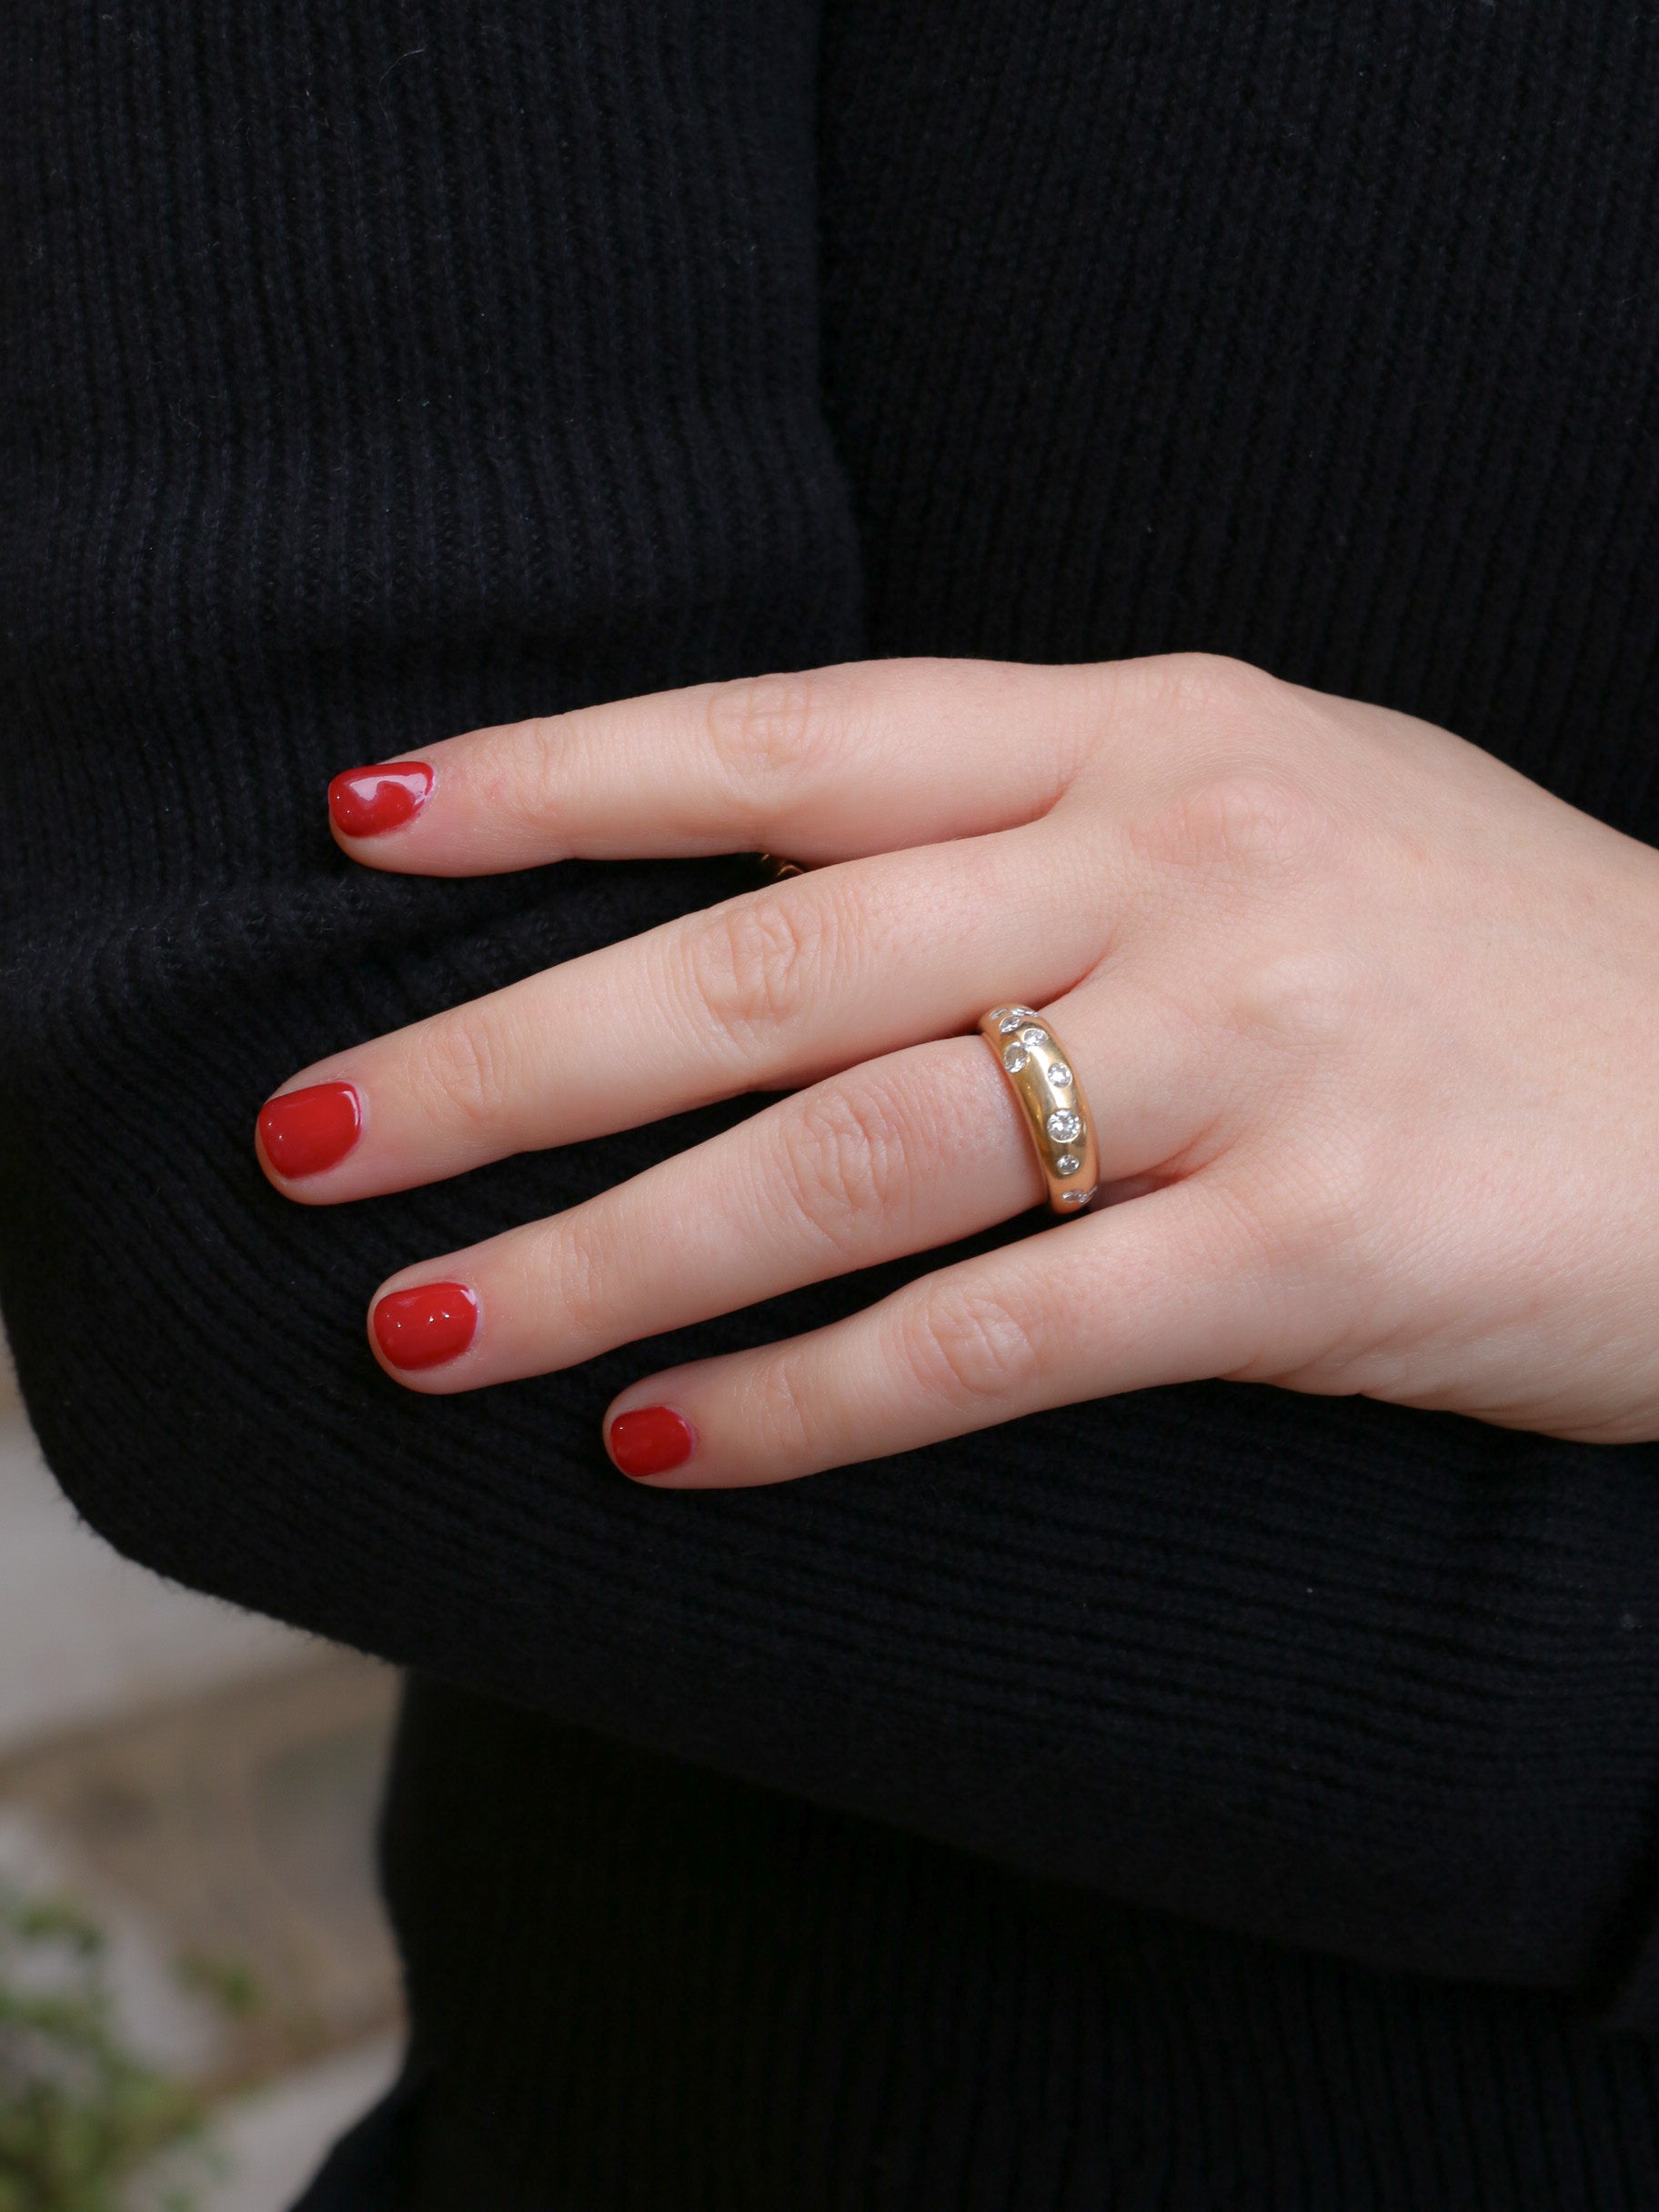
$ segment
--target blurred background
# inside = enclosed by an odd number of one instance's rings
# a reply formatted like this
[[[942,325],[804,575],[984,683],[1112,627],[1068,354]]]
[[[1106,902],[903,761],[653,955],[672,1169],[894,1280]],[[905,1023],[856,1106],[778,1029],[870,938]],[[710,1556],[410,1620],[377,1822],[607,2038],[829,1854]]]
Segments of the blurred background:
[[[397,1968],[374,1889],[373,1826],[397,1691],[390,1670],[177,1588],[120,1558],[78,1520],[42,1463],[0,1344],[0,2206],[58,2212],[109,2203],[135,2212],[285,2212],[331,2139],[377,2096],[397,2070],[400,2032]]]

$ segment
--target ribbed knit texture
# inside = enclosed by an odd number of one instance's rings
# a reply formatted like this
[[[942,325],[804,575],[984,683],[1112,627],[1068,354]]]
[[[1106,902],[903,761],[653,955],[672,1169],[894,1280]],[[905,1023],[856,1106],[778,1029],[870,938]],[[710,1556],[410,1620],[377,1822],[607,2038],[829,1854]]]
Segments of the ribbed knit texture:
[[[114,1540],[167,1572],[543,1714],[763,1786],[720,1801],[739,1853],[815,1826],[763,1791],[800,1792],[841,1823],[708,1999],[797,2086],[775,2106],[758,2060],[711,2102],[653,2045],[680,2194],[660,2197],[626,2034],[593,2038],[616,2071],[565,2105],[559,2146],[513,2135],[493,2208],[905,2204],[869,2161],[945,2139],[926,2115],[855,2127],[815,2199],[812,2112],[851,2066],[865,2000],[790,1996],[789,1914],[844,1918],[853,1955],[879,1956],[880,1866],[928,1892],[875,2006],[900,2085],[926,2070],[936,1986],[964,2033],[958,2088],[1005,2180],[917,2203],[1354,2204],[1339,2026],[1363,2015],[1423,2096],[1359,2096],[1378,2204],[1621,2205],[1654,2169],[1650,2044],[1569,2027],[1569,2006],[1659,2021],[1652,1925],[1659,1834],[1659,1453],[1578,1447],[1383,1407],[1214,1385],[1073,1409],[904,1460],[727,1498],[638,1494],[605,1467],[596,1422],[609,1392],[651,1364],[813,1323],[899,1279],[896,1269],[480,1398],[411,1399],[367,1362],[361,1312],[385,1272],[578,1198],[722,1124],[737,1107],[327,1214],[284,1205],[250,1158],[259,1100],[306,1061],[752,881],[747,863],[563,870],[464,886],[365,876],[334,852],[320,806],[328,773],[472,725],[677,682],[876,649],[1068,658],[1202,646],[1443,720],[1636,835],[1659,838],[1659,26],[1651,5],[1274,0],[834,0],[822,31],[798,0],[54,5],[0,11],[5,83],[0,625],[0,1287],[34,1419],[70,1494]],[[422,2143],[481,2141],[581,2031],[530,2000],[582,1917],[533,1855],[550,1817],[536,1744],[639,1897],[656,1882],[651,1828],[555,1727],[520,1741],[434,1692],[392,1839],[424,2052]],[[1045,1879],[1117,1899],[1135,1994],[1101,2014],[1097,1965],[1059,1994],[1022,1902]],[[1066,2198],[1056,2145],[1082,2142],[997,2054],[1030,2001],[1079,2111],[1111,2112],[1093,2198]],[[1512,2189],[1461,2182],[1455,2129],[1498,2145],[1530,2096],[1550,2134]],[[709,1994],[696,1883],[666,1894],[652,1972]],[[525,1831],[525,1850],[465,1895],[423,1886],[429,1854]],[[1261,2050],[1279,2088],[1255,2135],[1250,2068],[1158,2055],[1201,2018],[1216,2051]],[[497,2075],[464,2067],[453,1925],[463,1921]]]
[[[1394,1977],[1197,1928],[1053,1885],[1023,1883],[966,1855],[514,1714],[460,1694],[421,1687],[407,1713],[388,1831],[397,1914],[423,1932],[411,1987],[417,2018],[432,2024],[411,2065],[398,2212],[477,2207],[673,2207],[673,2212],[1646,2212],[1659,2197],[1659,2075],[1649,2039],[1594,2031],[1560,2000]],[[316,2212],[379,2212],[373,2196],[328,2192]]]

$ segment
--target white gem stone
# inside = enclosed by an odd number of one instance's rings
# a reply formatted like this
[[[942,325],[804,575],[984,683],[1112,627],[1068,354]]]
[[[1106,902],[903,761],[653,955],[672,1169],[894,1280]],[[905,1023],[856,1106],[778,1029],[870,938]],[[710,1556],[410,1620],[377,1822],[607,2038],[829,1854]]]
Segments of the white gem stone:
[[[1068,1110],[1057,1110],[1048,1116],[1046,1123],[1047,1131],[1051,1140],[1060,1143],[1070,1143],[1081,1134],[1082,1125],[1081,1117],[1075,1112]]]
[[[1021,1041],[1027,1046],[1033,1048],[1048,1044],[1050,1041],[1046,1031],[1041,1027],[1033,1026],[1024,1029],[1021,1033]]]
[[[1055,1173],[1062,1177],[1068,1177],[1077,1172],[1081,1164],[1081,1157],[1069,1151],[1061,1154],[1056,1160],[1054,1165]]]
[[[1098,1185],[1086,1191],[1067,1191],[1061,1194],[1061,1203],[1069,1206],[1079,1207],[1085,1205],[1096,1195]]]
[[[1071,1083],[1072,1076],[1069,1066],[1062,1061],[1051,1062],[1047,1071],[1049,1082],[1056,1089],[1068,1087]]]
[[[1003,1054],[1003,1064],[1010,1073],[1018,1073],[1028,1065],[1030,1055],[1020,1042],[1016,1041],[1006,1046]]]
[[[1000,1016],[998,1025],[1000,1033],[1007,1035],[1019,1029],[1023,1021],[1029,1018],[1029,1010],[1015,1007]]]

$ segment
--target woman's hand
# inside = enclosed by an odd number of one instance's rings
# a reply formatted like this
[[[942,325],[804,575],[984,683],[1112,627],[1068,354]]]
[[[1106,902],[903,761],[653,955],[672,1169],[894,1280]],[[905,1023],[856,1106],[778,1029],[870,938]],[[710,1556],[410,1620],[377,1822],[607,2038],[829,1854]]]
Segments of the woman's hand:
[[[732,1130],[567,1212],[409,1267],[376,1293],[369,1338],[387,1372],[416,1390],[444,1393],[569,1366],[612,1346],[970,1234],[1035,1204],[1043,1186],[1014,1098],[974,1021],[1002,1000],[1049,1011],[1092,1102],[1103,1189],[1095,1212],[924,1276],[858,1315],[794,1340],[659,1373],[622,1393],[606,1419],[618,1463],[686,1486],[768,1483],[920,1445],[1061,1403],[1215,1375],[1448,1410],[1590,1441],[1659,1437],[1659,858],[1439,729],[1204,658],[1058,669],[961,662],[878,662],[667,694],[457,738],[409,761],[336,779],[336,834],[367,866],[447,876],[511,870],[562,859],[775,850],[810,869],[338,1055],[297,1075],[261,1115],[261,1158],[288,1196],[327,1204],[447,1177],[518,1151],[568,1143],[755,1089],[790,1092]]]

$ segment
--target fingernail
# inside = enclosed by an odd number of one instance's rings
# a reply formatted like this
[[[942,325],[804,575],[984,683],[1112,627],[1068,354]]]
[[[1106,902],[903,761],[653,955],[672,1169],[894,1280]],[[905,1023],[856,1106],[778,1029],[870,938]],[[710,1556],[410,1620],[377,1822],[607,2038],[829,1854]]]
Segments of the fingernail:
[[[608,1443],[612,1458],[620,1471],[633,1479],[664,1473],[686,1463],[696,1450],[697,1432],[681,1414],[666,1406],[655,1405],[632,1410],[617,1416],[608,1428]]]
[[[321,1172],[340,1161],[356,1144],[361,1129],[361,1103],[354,1087],[346,1082],[330,1082],[302,1088],[268,1100],[259,1113],[257,1126],[264,1151],[272,1167],[286,1179],[297,1180]]]
[[[402,1371],[424,1370],[444,1364],[461,1355],[473,1339],[478,1316],[475,1294],[462,1283],[442,1282],[417,1286],[387,1295],[377,1302],[371,1318],[377,1342],[388,1362]]]
[[[333,821],[342,834],[357,839],[374,837],[399,828],[414,819],[425,805],[432,789],[433,770],[421,761],[402,761],[351,769],[337,775],[328,785],[328,804]]]

